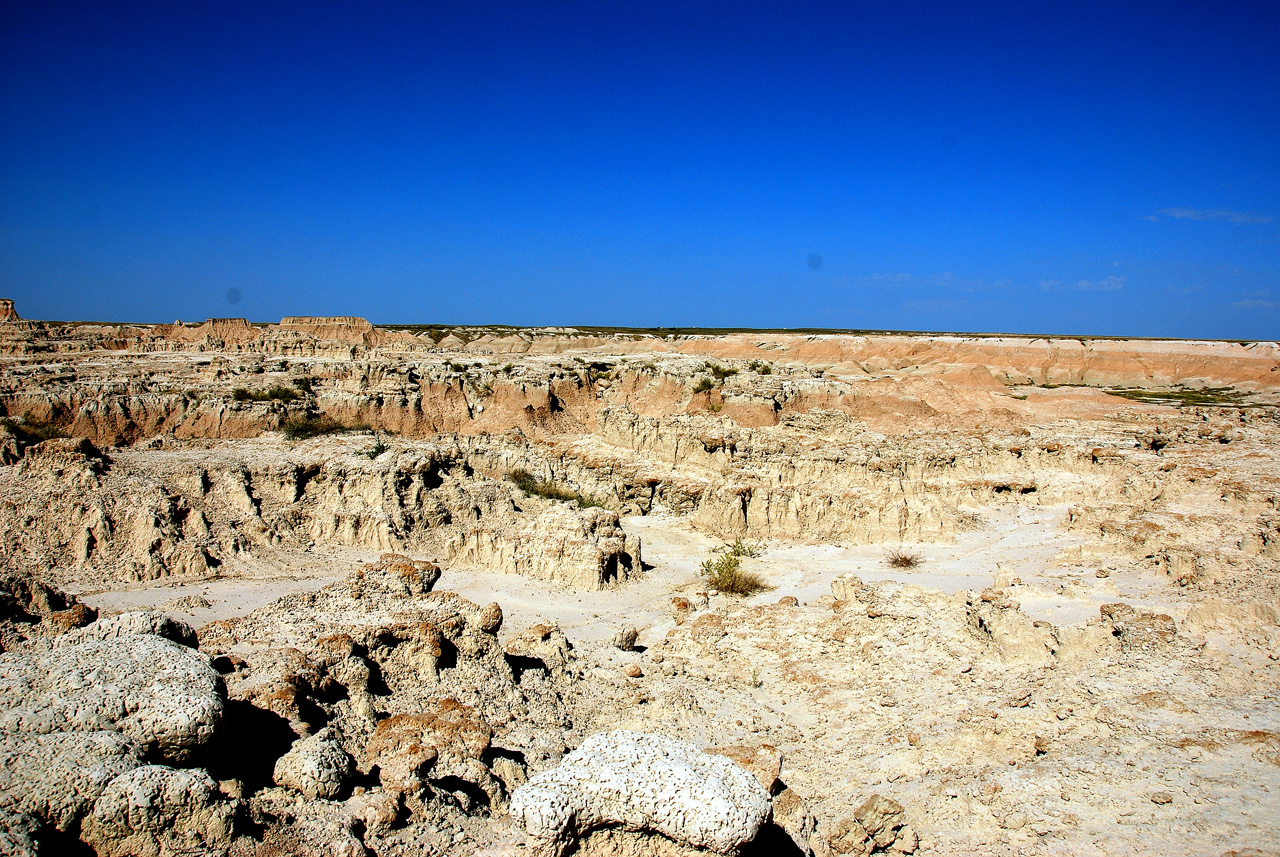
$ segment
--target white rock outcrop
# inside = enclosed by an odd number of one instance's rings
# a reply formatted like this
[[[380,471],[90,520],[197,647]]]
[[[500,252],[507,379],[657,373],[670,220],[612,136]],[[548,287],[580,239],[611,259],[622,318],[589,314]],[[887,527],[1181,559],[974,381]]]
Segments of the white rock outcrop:
[[[223,683],[205,655],[163,638],[146,633],[99,640],[90,639],[38,653],[6,653],[0,656],[0,733],[47,734],[65,732],[117,731],[136,741],[144,751],[174,761],[186,760],[194,750],[209,740],[223,712]]]
[[[618,827],[633,831],[658,833],[680,844],[721,853],[730,853],[754,838],[771,813],[770,798],[754,776],[724,757],[709,754],[686,742],[630,731],[613,731],[593,735],[554,768],[538,774],[514,792],[509,811],[526,832],[557,852],[595,827]]]
[[[273,778],[277,785],[290,788],[311,799],[333,799],[339,796],[355,770],[353,760],[340,744],[334,731],[327,729],[298,741],[275,764]]]
[[[196,634],[189,624],[159,611],[127,611],[126,612],[101,618],[89,625],[76,629],[57,639],[57,645],[71,645],[88,640],[106,640],[141,634],[148,634],[161,637],[194,649],[198,643]]]

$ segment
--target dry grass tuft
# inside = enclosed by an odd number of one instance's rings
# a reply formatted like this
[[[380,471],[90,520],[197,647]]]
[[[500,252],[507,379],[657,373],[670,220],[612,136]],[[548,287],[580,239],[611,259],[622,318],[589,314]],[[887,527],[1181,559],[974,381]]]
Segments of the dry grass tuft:
[[[923,556],[900,549],[890,550],[886,556],[885,560],[888,565],[894,568],[914,568],[923,563]]]

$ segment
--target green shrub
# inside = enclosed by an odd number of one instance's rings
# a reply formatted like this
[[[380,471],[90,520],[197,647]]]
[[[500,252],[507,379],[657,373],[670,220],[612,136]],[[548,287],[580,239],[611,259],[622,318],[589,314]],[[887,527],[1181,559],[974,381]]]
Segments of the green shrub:
[[[368,426],[360,425],[347,426],[325,415],[290,418],[281,426],[285,436],[288,440],[302,440],[328,434],[367,430]]]
[[[34,443],[46,440],[69,437],[66,433],[51,422],[35,418],[30,413],[26,413],[18,420],[4,418],[0,423],[28,443]]]
[[[508,473],[508,478],[527,496],[535,496],[556,501],[577,502],[581,508],[604,507],[601,503],[574,491],[566,489],[549,482],[543,482],[524,469],[517,469]]]
[[[773,371],[771,364],[763,361],[753,360],[748,364],[748,368],[760,375],[771,375]]]
[[[390,448],[381,438],[378,438],[372,448],[357,453],[372,460],[376,459],[382,454]]]
[[[772,589],[759,574],[742,569],[742,557],[729,552],[708,558],[702,563],[700,572],[708,587],[723,593],[745,596]]]
[[[717,380],[722,382],[727,378],[738,373],[738,369],[730,367],[725,367],[709,362],[705,363],[705,369],[714,376]]]
[[[306,376],[293,379],[293,383],[296,388],[303,393],[309,395],[314,395],[314,379],[309,376]]]
[[[708,392],[714,388],[714,383],[708,378],[705,377],[700,379],[693,389],[694,394]]]
[[[762,555],[764,551],[763,545],[756,543],[746,543],[739,537],[728,550],[729,555],[739,557],[750,557],[754,558]]]
[[[274,385],[264,391],[251,391],[240,386],[232,390],[232,398],[238,402],[245,402],[252,401],[256,402],[273,401],[289,402],[301,398],[301,394],[295,390],[281,385]]]

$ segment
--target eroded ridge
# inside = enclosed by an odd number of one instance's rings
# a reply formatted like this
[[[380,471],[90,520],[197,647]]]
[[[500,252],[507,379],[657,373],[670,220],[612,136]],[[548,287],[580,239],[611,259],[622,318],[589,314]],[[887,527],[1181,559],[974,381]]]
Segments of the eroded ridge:
[[[928,854],[1267,853],[1280,850],[1274,819],[1280,815],[1280,466],[1277,461],[1280,350],[1273,344],[993,337],[756,333],[680,336],[634,331],[376,326],[354,316],[160,325],[69,325],[26,321],[0,303],[0,851],[53,854],[84,846],[100,854]]]

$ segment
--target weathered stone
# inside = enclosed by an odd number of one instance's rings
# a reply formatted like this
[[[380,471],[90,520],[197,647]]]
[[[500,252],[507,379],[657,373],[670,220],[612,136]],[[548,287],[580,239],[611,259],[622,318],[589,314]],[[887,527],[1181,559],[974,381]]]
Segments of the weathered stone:
[[[142,754],[138,745],[116,731],[85,731],[42,734],[0,733],[0,809],[34,818],[41,823],[62,831],[73,829],[113,779],[142,765]]]
[[[166,857],[171,854],[206,853],[229,846],[234,830],[235,806],[222,800],[215,781],[203,770],[178,770],[164,766],[150,765],[137,768],[116,778],[106,787],[83,824],[81,837],[101,857]]]
[[[210,739],[223,711],[223,682],[204,655],[165,639],[147,633],[99,640],[89,639],[41,653],[0,655],[0,731],[45,734],[68,731],[120,731],[138,743],[146,752],[181,761]]]
[[[312,799],[333,799],[339,796],[346,786],[354,770],[353,760],[338,741],[335,732],[327,729],[313,735],[299,740],[275,764],[273,778],[277,785],[288,787]]]
[[[769,797],[753,776],[725,758],[705,753],[685,742],[634,732],[620,731],[594,734],[556,767],[533,777],[514,793],[509,811],[530,835],[562,847],[593,828],[612,825],[660,834],[683,845],[727,853],[751,840],[770,814]]]

